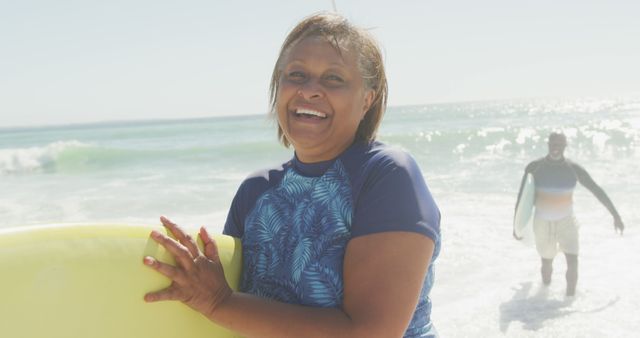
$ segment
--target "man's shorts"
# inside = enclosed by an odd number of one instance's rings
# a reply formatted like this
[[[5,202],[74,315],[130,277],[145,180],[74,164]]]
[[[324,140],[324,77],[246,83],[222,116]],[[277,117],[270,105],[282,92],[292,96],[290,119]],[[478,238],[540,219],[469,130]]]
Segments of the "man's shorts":
[[[559,251],[567,254],[578,255],[579,251],[578,230],[578,225],[573,214],[564,218],[558,220],[552,221],[534,218],[533,229],[535,237],[536,248],[541,257],[547,259],[552,259]]]

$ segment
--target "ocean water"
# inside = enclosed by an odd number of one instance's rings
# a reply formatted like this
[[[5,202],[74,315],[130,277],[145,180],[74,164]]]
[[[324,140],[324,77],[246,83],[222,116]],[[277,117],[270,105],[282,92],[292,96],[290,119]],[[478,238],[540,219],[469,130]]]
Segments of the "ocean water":
[[[630,337],[639,332],[638,309],[640,305],[640,238],[637,226],[640,216],[637,206],[640,195],[640,99],[627,98],[550,99],[455,103],[389,108],[379,133],[379,140],[407,149],[417,159],[442,213],[443,252],[437,263],[436,285],[432,293],[434,322],[443,337],[485,336],[490,337]],[[165,215],[186,226],[207,226],[214,232],[221,231],[230,202],[241,180],[254,170],[286,161],[293,153],[277,143],[274,123],[267,116],[250,116],[168,121],[123,122],[49,127],[0,129],[0,228],[70,222],[157,224],[159,215]],[[539,278],[539,259],[532,245],[511,239],[511,221],[519,182],[526,163],[546,154],[546,136],[553,130],[563,130],[569,138],[566,156],[584,166],[614,202],[627,227],[624,236],[615,235],[610,214],[586,189],[578,187],[575,196],[575,211],[581,226],[580,278],[575,298],[564,298],[564,258],[557,258],[551,287],[542,287]]]

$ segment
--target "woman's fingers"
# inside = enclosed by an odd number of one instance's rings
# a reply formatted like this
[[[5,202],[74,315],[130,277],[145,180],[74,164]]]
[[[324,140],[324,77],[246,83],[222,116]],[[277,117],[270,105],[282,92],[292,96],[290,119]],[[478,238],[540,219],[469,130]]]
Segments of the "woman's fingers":
[[[151,238],[164,247],[173,255],[176,260],[177,264],[187,269],[191,269],[193,262],[193,258],[188,249],[183,245],[179,243],[175,240],[164,235],[157,231],[153,230],[151,233]]]
[[[201,254],[194,239],[188,234],[183,231],[179,226],[167,218],[161,215],[160,219],[163,225],[174,235],[178,242],[184,245],[189,251],[193,258],[197,257]]]
[[[218,248],[217,245],[213,239],[209,234],[205,227],[201,227],[199,235],[204,245],[204,252],[206,257],[214,261],[218,262],[219,260]]]
[[[163,263],[159,261],[152,257],[146,256],[143,260],[144,264],[151,267],[163,275],[174,281],[178,283],[184,283],[185,281],[184,276],[180,273],[179,273],[178,269],[173,266],[169,264]]]
[[[179,291],[172,286],[169,287],[160,291],[152,292],[145,294],[144,299],[147,302],[165,301],[170,300],[177,300],[182,301]]]
[[[153,258],[148,256],[144,258],[144,264],[151,267],[172,280],[171,286],[162,290],[146,294],[144,298],[146,302],[153,302],[167,300],[178,300],[209,317],[226,298],[233,293],[225,278],[223,267],[219,260],[217,247],[214,240],[205,229],[201,228],[199,234],[204,244],[204,254],[200,252],[193,238],[189,237],[175,224],[163,217],[162,222],[177,240],[169,237],[155,230],[151,232],[151,238],[164,247],[174,256],[177,262],[176,266],[160,262]]]

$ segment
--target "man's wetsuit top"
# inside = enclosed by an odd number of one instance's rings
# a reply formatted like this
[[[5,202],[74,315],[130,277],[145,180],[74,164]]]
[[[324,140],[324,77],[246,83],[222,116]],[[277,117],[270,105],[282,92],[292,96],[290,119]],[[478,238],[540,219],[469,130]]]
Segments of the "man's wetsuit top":
[[[575,188],[578,181],[581,184],[595,195],[598,200],[607,208],[614,218],[619,218],[619,215],[613,204],[601,187],[597,185],[584,168],[571,160],[564,158],[557,160],[553,160],[547,156],[531,162],[526,167],[521,183],[516,205],[517,209],[526,179],[526,175],[529,173],[533,174],[535,184],[536,192],[542,192],[548,194],[571,194]]]

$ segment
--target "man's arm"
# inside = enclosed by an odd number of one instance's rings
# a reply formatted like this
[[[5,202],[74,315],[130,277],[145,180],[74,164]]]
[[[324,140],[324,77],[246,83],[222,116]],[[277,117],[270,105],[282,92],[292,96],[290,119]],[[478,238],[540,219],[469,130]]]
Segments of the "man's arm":
[[[593,194],[608,210],[614,218],[614,228],[622,234],[624,229],[624,225],[619,214],[616,209],[612,202],[605,192],[592,178],[584,168],[575,163],[571,163],[572,168],[573,168],[579,182]]]

